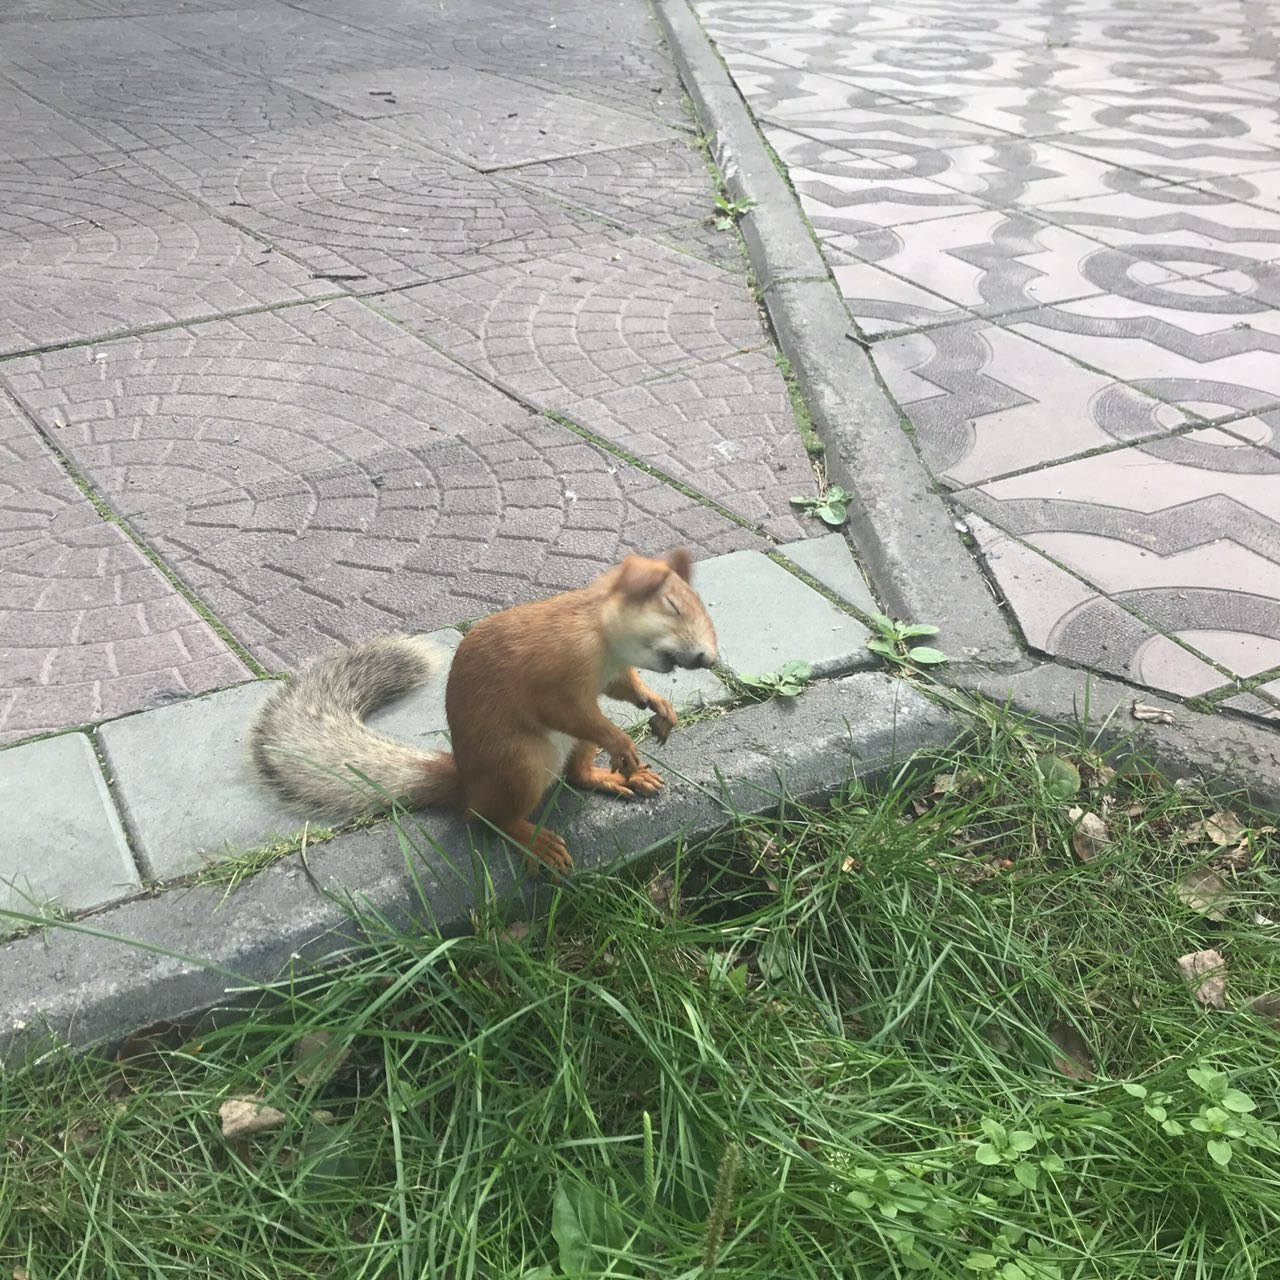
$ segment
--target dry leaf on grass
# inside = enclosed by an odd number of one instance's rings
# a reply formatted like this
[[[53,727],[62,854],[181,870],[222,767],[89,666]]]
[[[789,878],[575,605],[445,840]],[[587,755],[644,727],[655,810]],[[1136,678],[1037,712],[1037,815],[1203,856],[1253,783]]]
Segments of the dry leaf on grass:
[[[1059,1021],[1049,1031],[1050,1038],[1058,1050],[1054,1057],[1054,1066],[1062,1074],[1077,1081],[1089,1081],[1093,1079],[1094,1071],[1091,1055],[1084,1039],[1071,1025]]]
[[[1228,809],[1215,813],[1202,824],[1205,835],[1218,846],[1235,845],[1245,833],[1245,827],[1236,814]]]
[[[261,1099],[251,1096],[227,1100],[221,1104],[219,1111],[222,1133],[228,1139],[242,1138],[256,1133],[269,1131],[280,1127],[286,1121],[283,1113],[263,1103]]]
[[[1213,921],[1222,922],[1228,918],[1222,908],[1228,904],[1228,889],[1222,878],[1212,871],[1201,868],[1187,873],[1176,885],[1177,896],[1189,908]]]
[[[1222,1009],[1226,1008],[1226,963],[1220,952],[1212,948],[1187,954],[1179,958],[1177,962],[1185,980],[1192,986],[1194,998],[1204,1005]]]
[[[1131,714],[1135,720],[1152,723],[1171,724],[1175,723],[1173,711],[1136,700],[1132,703]]]
[[[1091,862],[1105,847],[1110,841],[1110,834],[1106,823],[1096,814],[1073,806],[1068,812],[1068,816],[1074,825],[1072,836],[1072,846],[1079,860],[1086,863]]]

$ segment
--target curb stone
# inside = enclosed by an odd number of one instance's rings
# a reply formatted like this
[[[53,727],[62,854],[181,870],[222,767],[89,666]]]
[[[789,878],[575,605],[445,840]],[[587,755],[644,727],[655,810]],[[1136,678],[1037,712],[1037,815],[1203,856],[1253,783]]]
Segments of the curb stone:
[[[48,903],[65,910],[77,910],[129,896],[142,888],[111,794],[89,740],[82,732],[72,732],[31,743],[25,752],[0,752],[0,841],[0,908],[30,913],[41,911]]]
[[[54,926],[0,946],[0,1060],[14,1063],[57,1042],[81,1050],[135,1027],[201,1013],[233,997],[236,989],[274,981],[298,964],[335,960],[359,941],[360,925],[346,903],[357,903],[402,927],[422,924],[450,936],[470,929],[477,879],[466,855],[447,862],[439,849],[467,850],[469,833],[458,818],[430,813],[405,820],[406,843],[393,824],[347,833],[309,851],[309,866],[327,892],[316,891],[295,853],[227,893],[209,885],[166,893],[166,910],[143,898],[100,913],[79,926]],[[580,873],[610,869],[622,858],[638,859],[674,837],[700,841],[727,825],[732,811],[751,815],[776,810],[782,798],[821,804],[853,776],[871,785],[916,750],[945,747],[959,732],[953,717],[903,682],[881,673],[862,673],[812,687],[794,701],[760,703],[679,731],[660,751],[641,750],[667,775],[668,788],[652,800],[632,804],[563,792],[553,819],[574,850],[580,876],[567,882],[566,892],[591,882]],[[478,846],[497,895],[508,898],[508,918],[538,907],[528,878],[517,872],[512,854],[481,835]],[[409,839],[419,847],[406,857]]]
[[[885,392],[868,353],[845,337],[851,322],[789,188],[773,165],[750,113],[686,0],[654,0],[655,10],[699,119],[711,134],[714,154],[732,198],[754,201],[752,212],[739,223],[780,345],[795,370],[817,429],[829,448],[826,462],[829,478],[858,494],[849,518],[853,542],[888,612],[908,620],[940,626],[940,645],[955,659],[993,667],[1017,665],[1023,656],[978,568],[959,540],[951,517],[902,427],[899,411]]]

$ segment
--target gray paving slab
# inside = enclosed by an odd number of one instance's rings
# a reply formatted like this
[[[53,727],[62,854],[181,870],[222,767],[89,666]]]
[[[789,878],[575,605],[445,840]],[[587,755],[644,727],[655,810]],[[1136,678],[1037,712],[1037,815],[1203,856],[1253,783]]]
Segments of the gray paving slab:
[[[718,557],[696,567],[695,583],[715,621],[723,665],[737,674],[770,674],[792,659],[808,662],[817,676],[828,676],[871,664],[872,658],[864,645],[869,636],[867,629],[765,555],[754,551],[742,551]]]
[[[164,881],[197,872],[216,860],[301,832],[307,820],[278,802],[257,780],[251,769],[245,735],[252,714],[274,690],[274,682],[260,680],[101,725],[96,735],[112,775],[118,801],[146,879]]]
[[[817,581],[856,608],[868,614],[879,612],[879,608],[872,594],[843,534],[837,532],[784,544],[778,549],[786,558]]]
[[[82,911],[121,899],[140,888],[140,879],[90,740],[84,734],[70,733],[0,751],[0,811],[4,816],[4,838],[0,845],[0,909],[33,914]],[[0,933],[8,932],[11,925],[0,919]]]

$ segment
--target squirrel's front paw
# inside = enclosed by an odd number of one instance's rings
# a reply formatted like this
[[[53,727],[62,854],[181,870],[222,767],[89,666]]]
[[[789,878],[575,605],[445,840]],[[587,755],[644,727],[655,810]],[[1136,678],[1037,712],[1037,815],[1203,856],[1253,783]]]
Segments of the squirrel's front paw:
[[[664,698],[650,697],[648,704],[653,713],[649,721],[650,728],[660,743],[665,742],[671,732],[679,723],[678,714],[670,701]]]

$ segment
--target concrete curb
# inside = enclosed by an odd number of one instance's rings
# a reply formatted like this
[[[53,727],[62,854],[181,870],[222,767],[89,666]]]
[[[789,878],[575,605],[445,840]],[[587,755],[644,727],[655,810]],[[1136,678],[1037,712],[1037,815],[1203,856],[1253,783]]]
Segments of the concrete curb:
[[[827,471],[832,480],[858,494],[849,525],[859,559],[888,610],[897,616],[941,627],[941,646],[955,659],[991,667],[1018,665],[1024,658],[978,568],[957,537],[951,517],[902,426],[899,412],[886,393],[868,353],[844,336],[852,323],[792,194],[770,158],[750,112],[686,0],[653,0],[655,10],[699,119],[712,138],[712,149],[731,196],[756,205],[740,224],[779,344],[794,368],[818,432],[828,446]]]
[[[1244,793],[1251,803],[1264,810],[1280,812],[1280,733],[1236,716],[1198,712],[1154,692],[1053,663],[1045,663],[1030,670],[1009,674],[956,673],[950,683],[1040,722],[1064,728],[1084,726],[1098,733],[1100,744],[1120,748],[1123,754],[1145,759],[1171,779],[1193,779],[1213,793]],[[1164,724],[1134,720],[1131,708],[1136,701],[1169,713],[1173,723]]]
[[[227,893],[212,886],[170,890],[163,906],[145,898],[108,909],[76,925],[55,925],[0,946],[5,995],[0,1003],[0,1061],[16,1062],[57,1042],[80,1049],[158,1020],[178,1020],[236,999],[237,989],[254,990],[304,965],[337,959],[363,936],[358,915],[377,913],[399,926],[423,925],[447,936],[471,929],[470,914],[486,876],[509,916],[536,910],[547,888],[535,891],[509,851],[471,833],[454,817],[430,814],[343,835],[308,852],[308,866],[327,892],[316,889],[295,853]],[[817,804],[854,776],[872,784],[917,750],[945,747],[960,731],[952,717],[907,684],[881,673],[863,673],[815,686],[793,701],[757,704],[677,732],[665,748],[650,755],[667,776],[668,788],[652,801],[631,804],[564,793],[550,822],[565,834],[580,869],[565,892],[584,884],[583,872],[603,870],[680,837],[699,841],[725,826],[733,812],[756,814],[776,810],[782,797]],[[448,861],[441,850],[473,851]]]

